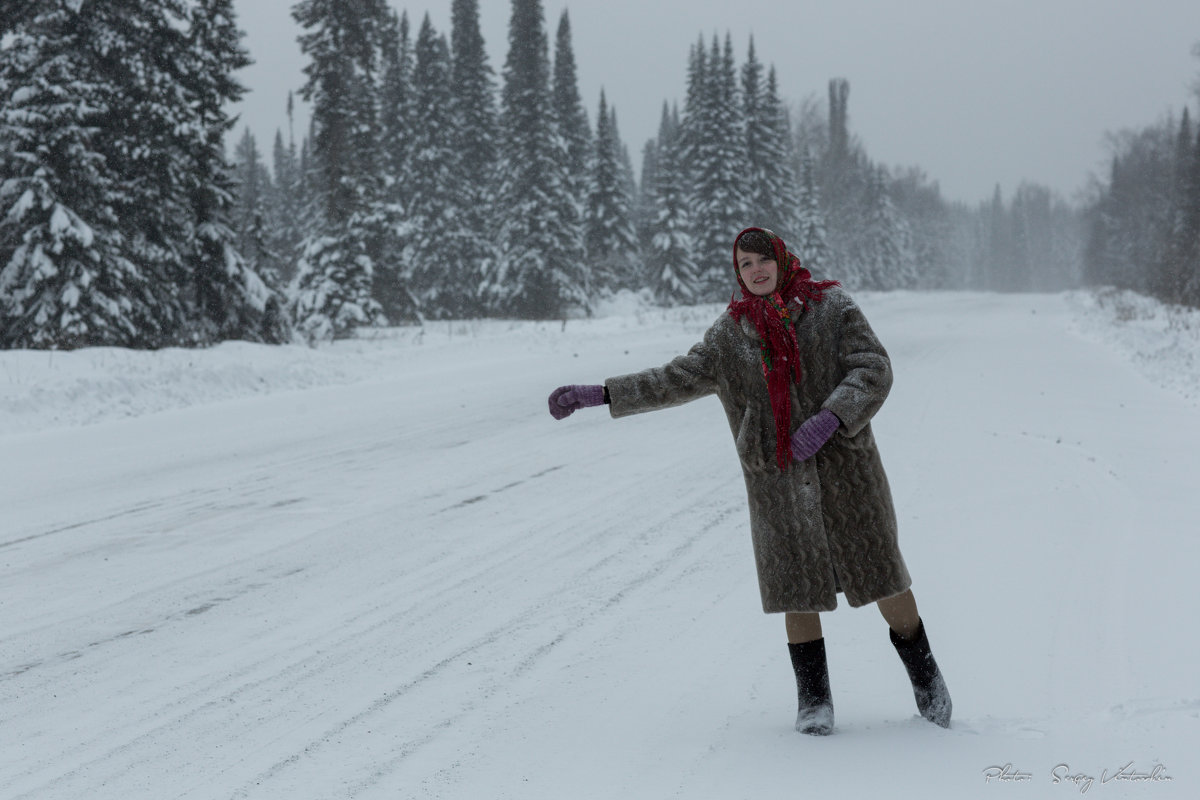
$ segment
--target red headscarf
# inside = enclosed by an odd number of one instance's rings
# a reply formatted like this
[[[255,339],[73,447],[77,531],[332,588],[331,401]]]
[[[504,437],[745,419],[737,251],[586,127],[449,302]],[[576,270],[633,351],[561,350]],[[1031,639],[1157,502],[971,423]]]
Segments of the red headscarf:
[[[737,234],[734,245],[734,268],[742,293],[742,300],[732,298],[728,309],[733,319],[749,318],[759,335],[762,366],[767,385],[776,428],[776,461],[782,471],[791,461],[791,382],[800,383],[802,375],[794,324],[787,304],[795,298],[806,309],[809,301],[822,301],[824,289],[840,284],[836,281],[813,281],[810,273],[777,235],[767,229],[750,227]],[[741,277],[737,262],[737,244],[745,234],[754,231],[763,232],[770,239],[778,269],[778,278],[774,293],[758,297],[748,289]]]

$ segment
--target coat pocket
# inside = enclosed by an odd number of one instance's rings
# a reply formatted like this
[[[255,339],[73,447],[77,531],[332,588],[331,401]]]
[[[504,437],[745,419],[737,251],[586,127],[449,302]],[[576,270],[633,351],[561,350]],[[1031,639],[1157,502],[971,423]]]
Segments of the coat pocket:
[[[774,464],[774,444],[773,439],[769,444],[764,440],[763,429],[759,416],[748,409],[742,416],[735,438],[735,445],[738,456],[744,468],[755,471],[763,470],[768,463]],[[770,454],[766,453],[770,444]]]
[[[838,445],[848,450],[861,451],[875,449],[875,442],[870,424],[869,424],[852,437],[841,433],[832,438]]]

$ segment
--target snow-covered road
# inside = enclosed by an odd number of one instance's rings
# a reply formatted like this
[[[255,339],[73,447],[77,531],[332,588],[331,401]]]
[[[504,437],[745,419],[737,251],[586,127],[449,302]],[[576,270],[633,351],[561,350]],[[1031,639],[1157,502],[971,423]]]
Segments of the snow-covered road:
[[[330,798],[514,798],[969,797],[987,791],[1041,797],[1079,794],[1143,798],[1199,796],[1200,692],[1196,573],[1200,407],[1148,380],[1107,344],[1077,333],[1078,297],[900,293],[859,298],[895,364],[896,386],[874,425],[900,514],[902,542],[923,616],[955,702],[955,723],[945,731],[916,718],[910,688],[877,611],[844,607],[824,617],[837,719],[835,735],[819,740],[793,732],[795,694],[780,618],[760,613],[740,473],[722,411],[714,399],[622,421],[593,408],[556,423],[545,411],[548,390],[662,363],[697,340],[715,310],[642,311],[569,325],[469,323],[309,354],[302,349],[232,346],[199,353],[105,355],[118,375],[88,383],[88,354],[55,354],[57,376],[86,388],[3,420],[0,497],[0,794],[2,799]],[[13,354],[3,369],[27,382],[38,354]],[[159,382],[119,375],[141,357],[159,365]],[[265,388],[228,376],[259,373]]]

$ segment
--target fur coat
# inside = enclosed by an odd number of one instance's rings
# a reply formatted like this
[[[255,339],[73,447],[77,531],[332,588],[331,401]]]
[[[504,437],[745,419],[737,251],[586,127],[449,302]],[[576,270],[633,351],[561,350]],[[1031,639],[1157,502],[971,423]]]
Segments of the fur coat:
[[[902,593],[912,581],[898,547],[897,524],[889,486],[869,423],[884,401],[893,381],[889,358],[857,305],[843,289],[830,288],[822,301],[791,305],[804,377],[790,389],[792,429],[824,407],[839,417],[843,425],[813,458],[780,470],[776,463],[774,421],[760,359],[759,336],[749,320],[734,321],[726,310],[707,331],[699,344],[664,366],[606,380],[613,418],[670,407],[715,393],[724,407],[744,474],[749,504],[752,541],[764,612],[801,612],[833,610],[840,590],[853,607]]]

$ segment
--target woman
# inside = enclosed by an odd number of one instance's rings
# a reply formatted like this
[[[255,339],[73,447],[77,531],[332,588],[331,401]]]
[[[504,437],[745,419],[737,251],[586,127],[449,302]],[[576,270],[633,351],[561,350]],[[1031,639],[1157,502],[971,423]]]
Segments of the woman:
[[[888,483],[869,423],[886,398],[892,379],[890,360],[860,310],[835,281],[815,281],[774,232],[749,227],[734,239],[734,268],[743,299],[733,301],[693,349],[662,367],[608,379],[603,386],[561,386],[549,396],[550,413],[559,420],[584,407],[608,403],[613,418],[670,407],[715,393],[724,407],[735,441],[748,492],[752,539],[763,608],[766,613],[783,613],[799,696],[796,730],[821,735],[833,732],[833,709],[819,612],[835,609],[839,591],[854,608],[874,601],[890,627],[890,637],[910,677],[920,714],[934,723],[948,728],[952,704],[932,653],[910,588],[911,580],[897,543],[897,524]]]

